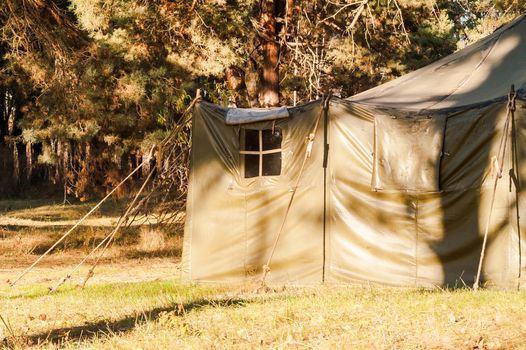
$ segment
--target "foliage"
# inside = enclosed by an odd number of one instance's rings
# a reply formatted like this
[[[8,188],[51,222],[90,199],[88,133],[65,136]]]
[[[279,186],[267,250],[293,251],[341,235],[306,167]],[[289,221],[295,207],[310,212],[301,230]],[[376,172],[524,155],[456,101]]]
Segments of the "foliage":
[[[137,165],[151,146],[176,125],[198,88],[204,88],[213,102],[225,104],[233,98],[239,107],[257,105],[263,73],[266,41],[279,43],[279,67],[281,104],[290,104],[311,100],[329,91],[344,98],[425,65],[482,37],[526,9],[526,5],[514,0],[445,1],[441,0],[316,1],[312,0],[273,0],[278,33],[273,38],[261,23],[262,2],[249,0],[164,0],[153,2],[144,0],[7,0],[0,10],[0,126],[0,157],[12,159],[3,163],[16,182],[12,186],[2,183],[3,188],[21,188],[33,179],[53,183],[82,198],[108,190],[122,175]],[[178,139],[181,153],[188,151],[187,136]],[[184,161],[178,170],[185,179]]]

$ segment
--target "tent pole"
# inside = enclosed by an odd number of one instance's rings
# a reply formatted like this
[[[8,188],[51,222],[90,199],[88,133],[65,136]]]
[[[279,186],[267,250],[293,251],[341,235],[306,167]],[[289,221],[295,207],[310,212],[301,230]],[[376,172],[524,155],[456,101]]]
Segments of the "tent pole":
[[[322,283],[326,282],[325,281],[326,267],[326,248],[327,210],[327,171],[329,151],[328,134],[328,127],[329,123],[328,116],[328,108],[324,108],[324,144],[323,167],[324,178],[323,187],[323,255],[322,278]]]
[[[511,159],[512,163],[512,169],[509,171],[511,178],[509,191],[512,192],[512,184],[515,189],[514,201],[515,199],[515,216],[517,233],[518,243],[518,255],[519,259],[518,264],[517,289],[519,289],[522,275],[522,268],[521,270],[523,256],[522,258],[521,238],[520,213],[520,203],[519,199],[521,188],[521,180],[518,167],[519,167],[519,158],[518,143],[517,128],[515,116],[513,113],[511,122],[512,128],[512,155]]]

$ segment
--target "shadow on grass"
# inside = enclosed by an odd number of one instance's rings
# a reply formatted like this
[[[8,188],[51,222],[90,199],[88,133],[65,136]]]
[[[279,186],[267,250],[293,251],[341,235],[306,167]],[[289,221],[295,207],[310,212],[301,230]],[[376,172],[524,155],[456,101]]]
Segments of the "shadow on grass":
[[[124,257],[130,259],[144,259],[149,258],[172,257],[181,257],[181,248],[177,247],[169,247],[171,248],[160,249],[158,250],[146,251],[135,249],[124,252]]]
[[[128,332],[145,323],[157,320],[164,312],[174,312],[177,316],[181,316],[190,311],[199,309],[210,306],[213,307],[242,307],[251,302],[250,299],[233,298],[235,299],[201,299],[185,304],[175,304],[171,306],[157,308],[125,317],[119,320],[111,322],[103,321],[77,326],[56,329],[43,333],[18,338],[13,341],[8,339],[4,340],[5,344],[8,348],[14,348],[22,344],[27,346],[44,345],[50,345],[63,346],[70,342],[86,341],[95,338],[112,334],[120,334]]]

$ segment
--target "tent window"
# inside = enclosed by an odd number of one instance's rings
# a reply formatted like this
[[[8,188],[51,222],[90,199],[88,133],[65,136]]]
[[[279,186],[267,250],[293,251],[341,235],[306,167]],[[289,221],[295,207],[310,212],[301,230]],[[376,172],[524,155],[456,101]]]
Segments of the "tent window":
[[[261,176],[276,176],[281,174],[282,152],[281,146],[282,138],[282,134],[281,129],[277,128],[263,130],[257,130],[243,129],[241,136],[241,148],[240,152],[242,161],[244,166],[244,177],[249,178]]]

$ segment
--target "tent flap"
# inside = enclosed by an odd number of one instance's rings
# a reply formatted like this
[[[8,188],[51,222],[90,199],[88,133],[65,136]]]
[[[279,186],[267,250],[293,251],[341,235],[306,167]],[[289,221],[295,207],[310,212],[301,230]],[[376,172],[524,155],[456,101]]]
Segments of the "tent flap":
[[[384,190],[420,192],[439,192],[439,168],[444,136],[445,118],[441,117],[425,118],[400,118],[382,115],[378,115],[375,119],[375,144],[373,177],[372,186],[374,190]]]

